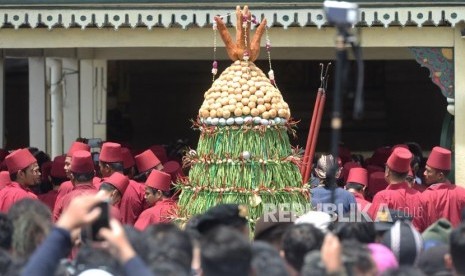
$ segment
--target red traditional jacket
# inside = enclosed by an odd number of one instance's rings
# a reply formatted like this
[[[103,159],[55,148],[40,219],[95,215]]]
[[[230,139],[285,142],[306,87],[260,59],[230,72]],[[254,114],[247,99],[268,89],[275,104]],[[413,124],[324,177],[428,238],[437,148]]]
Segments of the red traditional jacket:
[[[439,183],[429,186],[421,195],[422,202],[425,210],[426,210],[426,226],[429,226],[441,218],[447,218],[455,228],[461,223],[461,211],[465,206],[465,189],[448,182],[446,183]]]
[[[417,230],[421,232],[426,229],[424,221],[424,208],[422,204],[420,192],[412,188],[411,189],[406,181],[401,183],[388,185],[385,190],[378,192],[373,199],[372,203],[368,212],[371,218],[375,220],[377,216],[377,212],[387,208],[402,211],[406,214],[413,217],[413,225]]]
[[[56,222],[59,218],[64,209],[66,209],[70,203],[73,199],[79,196],[92,194],[96,194],[98,191],[94,185],[89,183],[90,184],[79,184],[74,187],[73,190],[64,196],[58,201],[55,204],[54,210],[53,213],[54,221]]]
[[[156,202],[154,206],[143,211],[136,222],[134,226],[137,229],[142,231],[146,229],[150,224],[165,223],[170,222],[175,214],[177,207],[176,202],[170,198],[167,198]]]
[[[26,187],[21,186],[20,184],[14,181],[11,181],[6,187],[1,190],[0,191],[0,212],[2,212],[7,213],[11,206],[16,202],[22,199],[26,198],[37,199],[37,197],[31,190]]]
[[[137,220],[139,216],[145,208],[145,187],[144,185],[133,180],[130,180],[129,184],[126,190],[123,195],[120,203],[119,208],[121,215],[121,220],[123,224],[128,224],[133,225]]]

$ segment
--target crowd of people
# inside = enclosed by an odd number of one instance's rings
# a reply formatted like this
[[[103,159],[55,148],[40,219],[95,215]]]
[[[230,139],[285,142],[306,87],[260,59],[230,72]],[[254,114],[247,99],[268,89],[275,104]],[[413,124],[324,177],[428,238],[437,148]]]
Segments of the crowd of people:
[[[450,150],[435,146],[427,158],[423,158],[422,151],[411,145],[402,144],[378,149],[367,159],[341,148],[339,158],[323,154],[316,160],[310,185],[310,199],[312,210],[304,214],[291,213],[292,220],[264,213],[255,223],[250,221],[246,206],[235,204],[219,204],[181,224],[176,218],[178,192],[173,185],[183,173],[180,163],[170,159],[159,145],[135,154],[118,143],[104,142],[98,155],[92,154],[89,145],[83,141],[75,141],[65,155],[55,157],[52,161],[40,150],[29,148],[0,153],[0,275],[267,275],[465,275],[465,264],[460,261],[465,255],[465,229],[463,208],[465,204],[465,189],[452,183],[447,179],[452,167],[452,154]],[[333,182],[330,172],[336,172]],[[109,219],[101,226],[102,218]]]

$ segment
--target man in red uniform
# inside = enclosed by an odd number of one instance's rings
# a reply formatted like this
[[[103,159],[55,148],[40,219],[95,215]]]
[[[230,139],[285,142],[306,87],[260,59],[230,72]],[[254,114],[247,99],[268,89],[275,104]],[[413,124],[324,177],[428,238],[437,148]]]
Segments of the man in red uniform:
[[[125,175],[130,179],[134,179],[133,178],[135,174],[135,161],[133,156],[129,149],[125,147],[122,147],[121,149],[123,158],[123,162],[124,174]]]
[[[51,172],[50,170],[49,181],[53,184],[53,189],[46,193],[38,195],[39,200],[40,200],[49,207],[52,212],[53,212],[57,197],[60,186],[63,182],[66,182],[67,177],[66,173],[64,169],[65,162],[65,158],[64,154],[59,156],[55,157],[52,163]]]
[[[97,189],[95,187],[92,182],[95,172],[93,161],[90,152],[80,150],[73,153],[70,169],[71,175],[73,181],[74,187],[72,191],[67,194],[58,202],[56,202],[53,213],[55,222],[57,221],[64,209],[66,209],[72,200],[73,199],[79,196],[89,194],[93,194],[97,193]]]
[[[70,147],[66,155],[64,164],[64,168],[66,175],[69,180],[61,184],[58,190],[58,193],[56,198],[56,202],[60,201],[62,197],[73,190],[74,186],[72,182],[72,175],[70,169],[73,153],[79,150],[82,150],[90,152],[90,148],[87,144],[80,142],[75,141]]]
[[[133,225],[144,208],[145,201],[144,197],[145,193],[143,185],[132,180],[130,180],[126,190],[122,197],[120,205],[121,219],[122,223]],[[102,177],[110,177],[113,173],[118,172],[123,173],[123,158],[121,150],[121,145],[117,143],[107,142],[102,145],[102,147],[99,158],[99,165]]]
[[[0,174],[0,190],[1,190],[7,186],[11,181],[10,176],[8,171],[1,171]]]
[[[24,198],[28,198],[37,199],[37,196],[28,187],[39,184],[41,180],[40,178],[41,174],[37,161],[29,151],[28,149],[19,149],[9,154],[5,159],[6,164],[9,172],[11,181],[5,188],[0,191],[0,212],[7,212],[14,203]]]
[[[450,183],[447,177],[451,169],[451,151],[441,147],[434,147],[432,150],[426,163],[424,175],[426,184],[428,187],[421,195],[423,205],[427,213],[426,220],[427,227],[441,218],[447,218],[455,228],[461,223],[461,211],[465,206],[465,189]]]
[[[156,170],[152,170],[147,180],[145,189],[146,191],[145,197],[147,202],[151,207],[143,211],[136,223],[134,225],[136,229],[143,230],[152,224],[170,222],[175,215],[177,206],[175,201],[174,201],[169,197],[170,193],[171,176],[169,174]]]
[[[111,206],[111,215],[115,218],[121,221],[121,214],[119,209],[121,200],[129,184],[129,178],[123,174],[118,172],[114,172],[110,177],[104,179],[100,186],[99,190],[99,194],[103,194],[105,198],[107,198]]]
[[[365,210],[365,207],[371,203],[365,199],[364,194],[365,187],[366,187],[368,182],[367,169],[355,167],[350,169],[347,179],[347,182],[345,188],[354,195],[355,199],[357,203],[357,210]]]
[[[405,181],[410,167],[410,162],[413,156],[409,150],[402,147],[396,147],[390,156],[387,161],[385,171],[385,179],[389,184],[386,189],[379,192],[374,197],[368,213],[373,220],[377,220],[378,212],[382,213],[388,209],[400,210],[413,218],[413,224],[418,231],[422,232],[425,228],[423,218],[423,209],[421,203],[421,193],[414,189],[409,187],[409,184]]]
[[[135,156],[135,159],[137,170],[139,174],[135,177],[136,181],[143,183],[147,180],[147,178],[153,169],[159,170],[163,170],[164,167],[161,162],[155,154],[154,154],[150,149],[145,151],[140,154]]]

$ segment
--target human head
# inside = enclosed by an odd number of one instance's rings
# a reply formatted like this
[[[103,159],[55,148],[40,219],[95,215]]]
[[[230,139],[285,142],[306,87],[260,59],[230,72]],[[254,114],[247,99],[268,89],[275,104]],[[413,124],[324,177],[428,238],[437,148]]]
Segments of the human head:
[[[290,227],[285,233],[283,237],[282,247],[284,253],[285,259],[290,266],[296,271],[300,271],[302,267],[305,255],[309,252],[313,250],[319,250],[321,246],[324,239],[324,235],[319,229],[314,226],[310,224],[297,224]]]
[[[356,240],[362,243],[368,244],[369,243],[374,243],[376,239],[376,231],[373,223],[367,222],[339,222],[335,224],[335,233],[341,241],[352,239]]]
[[[278,251],[271,244],[264,242],[260,241],[256,241],[252,243],[252,259],[251,266],[255,276],[283,276],[287,275],[286,265],[284,261],[280,256]]]
[[[86,183],[91,181],[95,175],[95,171],[93,161],[90,152],[86,151],[80,151],[80,150],[73,153],[70,169],[73,181],[76,183]]]
[[[317,164],[314,170],[315,171],[315,175],[319,178],[321,183],[329,184],[328,183],[328,177],[331,171],[331,169],[336,169],[335,176],[336,180],[340,176],[341,172],[341,168],[338,164],[338,163],[331,154],[325,155],[324,154],[318,159]]]
[[[99,165],[100,171],[103,177],[107,177],[111,176],[115,172],[123,172],[124,168],[123,163],[123,157],[120,144],[111,142],[105,142],[102,146],[99,157]]]
[[[71,179],[71,174],[70,169],[72,157],[75,151],[82,150],[90,152],[90,148],[89,145],[86,144],[81,142],[76,141],[74,142],[73,142],[68,151],[66,155],[65,160],[64,169],[68,178]]]
[[[204,235],[217,227],[222,226],[227,226],[231,227],[241,233],[248,238],[249,236],[249,230],[247,218],[248,214],[248,210],[246,206],[237,204],[219,204],[209,209],[203,214],[201,215],[197,224],[197,228],[200,233]]]
[[[14,229],[12,241],[12,250],[15,257],[22,259],[27,259],[43,241],[47,236],[52,226],[52,216],[48,207],[40,201],[27,198],[16,202],[10,209],[8,213],[8,216],[12,221]]]
[[[412,155],[408,149],[401,147],[396,147],[392,152],[387,161],[386,165],[385,174],[385,178],[388,183],[394,183],[403,182],[407,175],[410,168],[410,162],[412,158]]]
[[[13,224],[6,214],[2,213],[0,213],[0,248],[8,251],[11,249],[13,230]]]
[[[437,183],[442,183],[446,182],[451,169],[451,151],[447,149],[440,147],[434,147],[431,152],[426,163],[425,168],[424,175],[425,181],[427,186]]]
[[[350,191],[364,194],[363,193],[368,183],[368,174],[366,169],[362,168],[351,168],[349,172],[349,174],[347,178],[347,182],[345,188]]]
[[[251,266],[252,252],[249,241],[240,233],[236,230],[226,226],[219,226],[210,231],[202,238],[201,245],[201,263],[202,271],[204,276],[215,276],[219,275],[226,276],[249,275],[251,270]]]
[[[147,263],[156,276],[157,267],[160,263],[167,262],[174,264],[181,269],[182,272],[188,275],[191,270],[191,266],[193,255],[193,246],[189,236],[187,233],[181,230],[175,224],[156,224],[149,227],[143,232],[150,247],[150,250]]]
[[[154,205],[157,201],[170,196],[170,191],[171,177],[169,174],[156,170],[152,170],[150,174],[145,183],[145,198],[147,202],[150,206]]]
[[[163,166],[161,162],[155,154],[149,149],[135,156],[135,161],[138,173],[140,174],[137,177],[138,181],[145,181],[153,169],[159,170],[163,170]]]
[[[129,180],[128,177],[118,172],[114,172],[110,177],[106,178],[100,186],[99,190],[106,195],[106,197],[110,199],[111,204],[114,205],[118,204],[121,200],[121,199],[129,184]]]
[[[65,164],[65,159],[67,158],[63,155],[61,155],[55,157],[52,163],[50,173],[50,179],[52,184],[56,186],[57,186],[64,182],[67,178],[67,174],[64,168]]]
[[[382,243],[391,249],[398,260],[400,265],[412,265],[415,263],[419,256],[423,247],[423,240],[420,233],[414,228],[410,222],[400,220],[395,222],[391,229],[383,235]]]
[[[5,161],[9,171],[11,180],[17,182],[22,185],[27,186],[33,186],[39,184],[41,180],[40,178],[41,174],[37,161],[28,149],[18,149],[8,155],[5,159]]]
[[[464,263],[465,255],[465,224],[461,224],[451,232],[449,244],[450,250],[450,254],[453,268],[457,275],[465,275],[465,261]]]
[[[282,249],[282,239],[285,232],[293,223],[291,222],[281,222],[277,220],[273,222],[270,218],[265,221],[265,215],[263,215],[256,221],[255,227],[254,240],[257,241],[267,242],[279,251]]]

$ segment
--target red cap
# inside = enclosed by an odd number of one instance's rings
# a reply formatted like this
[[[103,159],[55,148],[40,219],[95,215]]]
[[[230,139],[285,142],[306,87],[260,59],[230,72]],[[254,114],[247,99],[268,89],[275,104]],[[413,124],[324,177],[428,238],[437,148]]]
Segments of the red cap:
[[[134,166],[135,164],[135,162],[133,156],[128,148],[124,147],[121,148],[121,149],[123,160],[123,165],[124,169],[127,169]]]
[[[387,161],[387,166],[392,170],[396,172],[403,173],[407,173],[410,167],[410,162],[412,158],[412,154],[409,150],[402,147],[396,147],[398,148],[394,149]]]
[[[171,176],[168,174],[164,172],[157,170],[152,170],[150,174],[145,183],[148,187],[154,188],[163,191],[168,192],[170,189],[171,180]]]
[[[163,165],[163,169],[162,171],[167,173],[170,174],[172,182],[176,182],[177,178],[180,176],[184,176],[180,165],[177,161],[169,161],[164,164]]]
[[[437,146],[432,149],[432,150],[430,154],[426,163],[429,167],[436,169],[447,171],[451,171],[451,151],[447,149]]]
[[[167,162],[168,160],[166,149],[161,145],[154,145],[150,147],[150,149],[161,162],[163,164]]]
[[[116,162],[122,162],[123,160],[121,145],[117,143],[107,142],[103,144],[100,153],[99,160],[103,162],[111,163]]]
[[[73,143],[69,149],[66,155],[68,157],[72,157],[75,151],[81,150],[90,152],[90,148],[89,145],[86,144],[81,142],[73,142]]]
[[[393,146],[392,145],[391,152],[395,150],[397,148],[403,148],[409,150],[409,149],[408,145],[404,144],[397,144]]]
[[[356,183],[360,184],[364,186],[367,186],[368,182],[367,178],[368,178],[367,170],[363,168],[359,168],[355,167],[355,168],[350,169],[349,174],[347,179],[347,183]]]
[[[391,153],[392,152],[390,147],[380,147],[376,149],[371,157],[372,158],[370,158],[366,160],[367,164],[375,165],[384,167],[385,164]]]
[[[368,185],[367,189],[370,196],[374,197],[376,193],[380,191],[385,189],[388,185],[387,181],[386,181],[384,176],[384,172],[374,172],[370,174],[369,179]]]
[[[65,179],[67,178],[65,170],[64,171],[65,159],[66,157],[63,155],[59,156],[56,156],[53,161],[51,170],[50,174],[51,176],[56,178]]]
[[[73,154],[71,164],[70,171],[74,173],[89,173],[94,171],[94,164],[90,153],[91,152],[79,150],[81,151],[77,151]]]
[[[8,170],[10,174],[15,173],[16,173],[20,170],[21,170],[38,161],[34,158],[34,156],[28,151],[30,150],[23,148],[25,149],[19,149],[9,154],[5,159]]]
[[[141,173],[153,168],[161,163],[160,161],[154,153],[150,150],[147,150],[142,153],[136,156],[135,159],[136,165],[139,172]]]
[[[8,171],[1,171],[0,174],[0,187],[4,187],[5,186],[11,182],[10,176]]]
[[[103,180],[106,182],[112,185],[123,195],[129,184],[129,178],[126,176],[118,172],[114,172],[111,176]]]
[[[344,180],[344,182],[347,182],[347,180],[349,173],[352,168],[361,167],[361,165],[359,163],[351,161],[344,163],[344,165],[342,171],[342,176]]]

